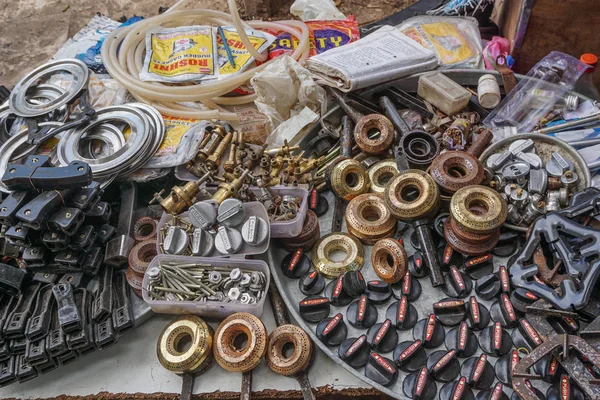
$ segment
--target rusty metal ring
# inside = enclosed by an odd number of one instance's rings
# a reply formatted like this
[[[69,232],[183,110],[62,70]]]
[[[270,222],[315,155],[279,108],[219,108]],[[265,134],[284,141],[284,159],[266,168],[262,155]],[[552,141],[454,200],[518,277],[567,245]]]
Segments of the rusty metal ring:
[[[370,190],[375,193],[384,194],[386,186],[390,180],[394,178],[398,173],[397,163],[393,160],[384,160],[376,163],[371,166],[367,171],[371,185]]]
[[[252,370],[260,363],[266,352],[267,346],[267,331],[262,321],[257,317],[248,313],[236,313],[231,315],[221,322],[217,328],[215,334],[215,342],[213,347],[215,360],[224,369],[231,372],[246,372]],[[247,339],[245,345],[239,345],[236,341],[245,338]]]
[[[473,185],[459,189],[452,197],[450,204],[450,212],[455,220],[455,223],[461,226],[466,230],[476,233],[488,233],[497,229],[505,222],[507,215],[507,204],[496,191],[488,187],[477,185]],[[480,210],[482,207],[486,211],[482,214]]]
[[[156,246],[156,239],[150,239],[138,243],[132,248],[129,254],[128,259],[129,267],[135,272],[139,274],[144,274],[150,262],[157,255]]]
[[[470,256],[477,256],[486,254],[493,250],[498,242],[499,241],[500,233],[499,229],[493,232],[492,236],[487,242],[476,244],[462,240],[452,229],[450,223],[450,218],[447,218],[444,224],[444,237],[450,246],[459,253]]]
[[[314,267],[320,273],[327,278],[336,279],[339,275],[352,270],[360,270],[364,263],[364,250],[363,246],[359,240],[346,233],[331,233],[321,238],[316,244],[311,256]],[[346,256],[340,260],[333,260],[332,255],[338,251],[343,252]]]
[[[382,197],[376,194],[367,193],[358,196],[351,200],[346,207],[345,216],[348,231],[356,236],[365,244],[372,245],[375,240],[394,235],[397,222],[386,205]]]
[[[337,196],[346,200],[350,200],[360,194],[365,193],[369,190],[370,184],[369,178],[364,168],[360,162],[352,159],[346,159],[339,162],[334,166],[332,167],[329,179],[331,188]]]
[[[431,175],[437,184],[443,189],[449,193],[453,193],[463,187],[471,185],[479,185],[482,181],[484,177],[484,166],[477,158],[466,152],[458,151],[448,151],[437,156],[434,160],[431,167]]]
[[[319,225],[318,218],[315,212],[311,210],[308,210],[303,224],[302,229],[299,235],[294,238],[285,239],[288,243],[307,241],[306,240],[314,236],[314,233],[319,230]]]
[[[136,272],[131,268],[127,268],[126,271],[126,279],[128,283],[136,293],[136,296],[139,291],[140,295],[137,297],[141,297],[142,284],[143,280],[143,275],[139,274]]]
[[[394,216],[401,220],[415,220],[433,214],[437,209],[439,205],[439,189],[432,177],[421,170],[407,170],[393,178],[389,183],[384,194],[384,199],[386,204]]]
[[[303,250],[308,251],[313,248],[314,244],[319,240],[320,236],[320,231],[315,231],[312,237],[310,237],[304,241],[300,242],[293,242],[283,241],[283,246],[285,250],[289,252],[295,252],[298,248],[302,248]]]
[[[470,232],[466,230],[461,226],[456,223],[452,216],[449,216],[448,218],[450,222],[450,227],[457,237],[463,241],[468,242],[475,244],[480,244],[488,241],[492,239],[495,235],[496,231],[490,233],[486,233],[482,234]]]
[[[157,233],[157,221],[149,217],[140,217],[136,222],[133,229],[133,236],[136,241],[141,242],[156,237]]]
[[[373,269],[378,276],[384,281],[390,284],[396,283],[403,279],[407,272],[408,266],[407,255],[403,246],[396,240],[389,238],[378,240],[373,247],[371,255],[371,261]]]
[[[394,129],[390,120],[381,114],[370,114],[361,118],[357,123],[354,130],[354,137],[357,145],[365,154],[382,154],[386,152],[392,144],[394,140]],[[379,135],[375,136],[378,131]]]
[[[314,346],[310,338],[306,332],[298,326],[291,324],[286,324],[278,327],[271,332],[268,339],[266,358],[267,364],[272,371],[285,376],[292,376],[307,369],[312,360],[314,353]],[[286,357],[283,350],[285,346],[291,344],[293,347],[293,352],[291,356]]]
[[[212,328],[201,318],[196,316],[182,316],[172,321],[164,328],[159,337],[157,344],[157,354],[160,364],[166,369],[177,374],[192,373],[196,374],[201,372],[209,366],[212,360],[213,332]],[[188,339],[191,344],[186,350],[182,349],[180,345],[184,339]]]

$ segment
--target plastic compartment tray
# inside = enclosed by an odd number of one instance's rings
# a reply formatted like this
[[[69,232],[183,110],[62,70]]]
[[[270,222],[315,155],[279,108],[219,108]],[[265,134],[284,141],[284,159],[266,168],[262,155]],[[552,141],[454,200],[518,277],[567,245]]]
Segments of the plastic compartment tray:
[[[270,231],[267,239],[261,246],[252,246],[244,242],[243,246],[239,252],[231,255],[219,253],[215,247],[214,251],[206,257],[223,257],[255,255],[264,253],[268,249],[270,240]],[[247,220],[250,216],[255,215],[268,222],[268,215],[265,208],[260,202],[248,202],[243,204],[243,206]],[[167,213],[163,213],[157,228],[159,232],[168,223],[172,221],[172,215]],[[188,223],[188,213],[187,211],[178,215],[180,218]],[[160,242],[157,240],[157,254],[164,254],[160,247]],[[242,224],[235,228],[241,231]]]
[[[301,232],[308,209],[308,201],[309,193],[306,189],[297,187],[275,186],[270,189],[279,196],[290,195],[296,197],[301,197],[302,199],[298,213],[294,219],[286,221],[270,221],[271,231],[271,238],[290,238],[298,236]],[[258,192],[258,189],[251,188],[254,192]]]
[[[142,286],[142,293],[143,299],[155,313],[172,314],[191,314],[206,317],[222,319],[236,312],[247,312],[259,317],[262,315],[265,301],[267,297],[267,293],[255,304],[228,303],[212,301],[201,302],[197,301],[182,301],[152,300],[148,292],[149,282],[148,276],[145,273]],[[203,263],[222,268],[239,268],[243,269],[264,272],[266,280],[266,288],[270,283],[270,273],[269,268],[264,261],[251,259],[230,259],[180,256],[166,255],[159,255],[152,260],[148,267],[158,266],[162,262],[179,262],[183,264],[198,263]]]

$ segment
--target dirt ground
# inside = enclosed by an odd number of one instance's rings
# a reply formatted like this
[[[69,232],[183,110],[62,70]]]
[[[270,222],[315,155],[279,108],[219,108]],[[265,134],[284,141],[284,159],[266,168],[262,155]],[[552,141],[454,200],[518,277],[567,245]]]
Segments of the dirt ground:
[[[149,1],[145,0],[104,0],[93,2],[83,0],[0,0],[0,17],[3,22],[0,26],[0,85],[11,87],[25,74],[34,68],[50,59],[67,39],[78,31],[97,13],[101,13],[118,20],[121,16],[130,17],[135,15],[149,17],[157,14],[160,7],[170,7],[176,0]],[[337,0],[338,8],[347,15],[354,14],[361,25],[375,21],[404,8],[417,0],[380,0],[376,2],[365,0]],[[294,18],[289,12],[289,7],[294,0],[278,0],[272,2],[278,4],[277,9],[272,11],[272,15],[247,15],[251,19],[270,19],[277,20]],[[223,0],[191,0],[191,7],[227,11],[227,2]]]

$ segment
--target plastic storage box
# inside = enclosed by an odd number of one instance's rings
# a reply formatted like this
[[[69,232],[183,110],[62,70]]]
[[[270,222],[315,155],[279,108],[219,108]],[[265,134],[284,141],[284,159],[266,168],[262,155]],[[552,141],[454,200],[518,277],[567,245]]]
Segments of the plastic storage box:
[[[270,230],[267,238],[263,244],[259,246],[252,246],[244,242],[243,246],[238,253],[232,254],[221,254],[216,248],[206,257],[231,257],[262,254],[268,249],[270,240]],[[251,202],[243,203],[243,207],[245,212],[245,222],[250,216],[255,215],[261,218],[268,223],[269,221],[267,212],[263,205],[259,202]],[[157,240],[157,254],[164,254],[161,248],[160,232],[166,224],[172,221],[172,215],[164,212],[158,224],[157,229],[159,233]],[[187,211],[178,215],[184,221],[189,222],[188,215]],[[241,230],[243,223],[235,229]]]
[[[297,236],[301,233],[308,209],[308,199],[309,193],[306,189],[295,187],[275,186],[270,189],[279,196],[290,195],[296,197],[301,197],[302,199],[297,215],[294,219],[286,221],[271,221],[271,238],[292,238]],[[258,189],[251,188],[254,192],[259,193]]]
[[[472,94],[466,89],[440,72],[428,74],[419,77],[417,94],[447,115],[452,115],[460,111],[468,105]]]
[[[148,291],[150,281],[148,276],[145,273],[142,285],[142,298],[151,308],[155,313],[172,314],[190,314],[214,318],[222,319],[236,312],[247,312],[259,317],[262,315],[265,301],[268,296],[266,289],[261,299],[254,304],[230,303],[211,301],[184,301],[152,300]],[[260,260],[244,259],[231,259],[177,256],[167,255],[159,255],[153,259],[149,265],[148,270],[152,267],[157,266],[161,263],[178,262],[183,264],[198,263],[204,263],[221,268],[239,268],[247,270],[258,271],[263,272],[266,279],[265,288],[268,288],[270,283],[270,273],[269,268],[265,262]]]

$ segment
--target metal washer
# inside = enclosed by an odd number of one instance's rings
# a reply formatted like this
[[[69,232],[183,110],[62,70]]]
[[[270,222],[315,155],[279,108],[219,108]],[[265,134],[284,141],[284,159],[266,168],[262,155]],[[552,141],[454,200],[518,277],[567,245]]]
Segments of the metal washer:
[[[65,59],[51,62],[38,67],[23,78],[14,86],[9,98],[9,107],[14,114],[24,117],[34,117],[43,115],[55,110],[69,103],[81,94],[81,92],[87,88],[89,77],[89,71],[87,65],[82,61],[75,59]],[[68,72],[73,78],[72,84],[63,94],[48,102],[43,104],[34,104],[28,100],[28,96],[27,92],[36,85],[43,78],[59,72]]]

